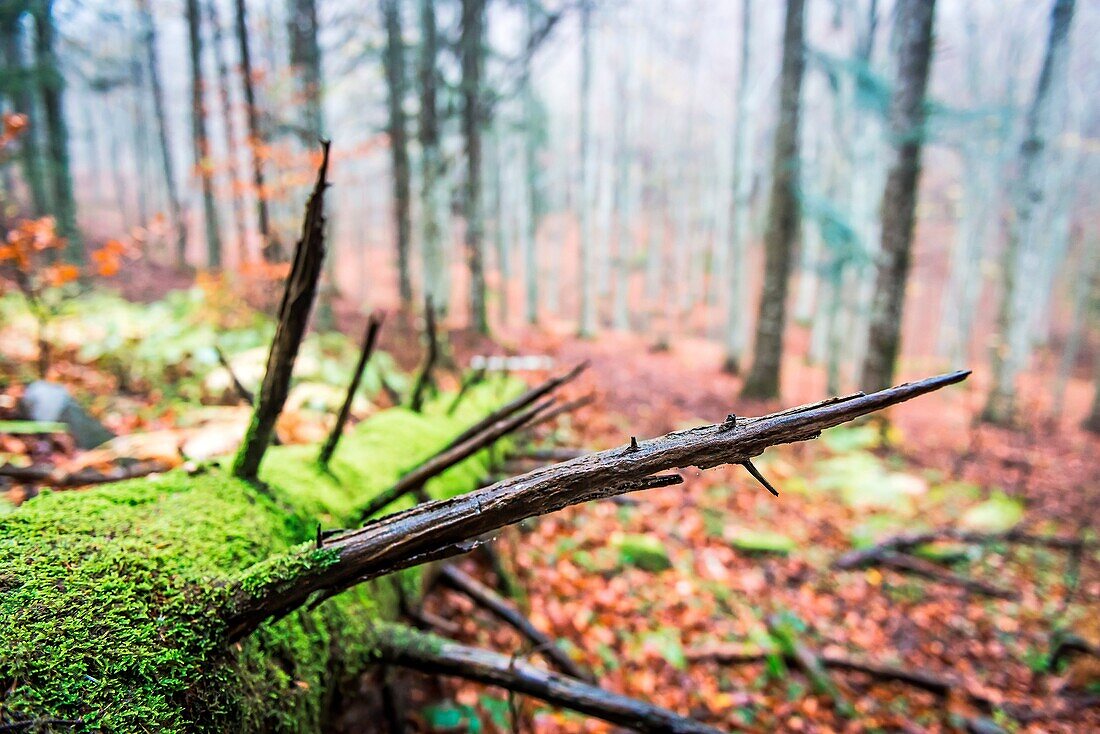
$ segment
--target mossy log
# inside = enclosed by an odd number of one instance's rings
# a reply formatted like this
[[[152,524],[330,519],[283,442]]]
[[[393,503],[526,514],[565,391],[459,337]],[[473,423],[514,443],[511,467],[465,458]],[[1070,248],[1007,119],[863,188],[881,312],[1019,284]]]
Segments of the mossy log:
[[[0,519],[0,685],[6,710],[41,719],[79,720],[84,731],[319,731],[335,698],[372,662],[431,667],[481,680],[503,680],[498,660],[415,636],[416,649],[405,649],[386,620],[395,615],[397,583],[416,591],[417,577],[406,569],[468,550],[485,534],[520,520],[591,500],[681,482],[679,475],[656,474],[672,468],[746,463],[772,445],[816,438],[821,430],[960,381],[968,374],[960,371],[866,395],[859,393],[769,415],[696,428],[576,458],[480,489],[473,488],[484,469],[473,456],[425,485],[438,498],[324,539],[318,528],[352,525],[365,498],[393,484],[398,477],[453,440],[464,419],[426,410],[423,416],[397,409],[375,415],[339,444],[327,470],[319,468],[316,447],[276,447],[266,453],[257,485],[215,467],[195,476],[180,472],[80,492],[46,493]],[[512,682],[515,690],[594,713],[610,721],[625,722],[622,697],[527,670]],[[710,727],[649,709],[631,725],[648,732],[646,720],[676,721],[674,731],[714,732]],[[484,384],[461,405],[465,423],[499,396]]]
[[[360,424],[341,441],[326,470],[318,466],[316,446],[273,447],[267,452],[260,473],[266,492],[214,465],[192,476],[182,471],[75,492],[47,492],[0,517],[0,701],[8,712],[39,719],[81,720],[80,730],[124,732],[247,731],[302,732],[320,730],[334,699],[373,659],[371,626],[396,614],[395,583],[405,583],[414,594],[418,580],[413,570],[365,584],[311,611],[299,610],[230,646],[226,644],[224,610],[227,592],[245,568],[316,537],[318,525],[331,529],[354,525],[362,503],[442,448],[472,422],[518,392],[516,383],[484,383],[467,395],[454,415],[447,415],[445,397],[419,414],[401,408],[380,412]],[[439,498],[473,489],[488,469],[484,451],[427,483],[429,493]],[[304,562],[325,564],[328,552],[321,548]]]

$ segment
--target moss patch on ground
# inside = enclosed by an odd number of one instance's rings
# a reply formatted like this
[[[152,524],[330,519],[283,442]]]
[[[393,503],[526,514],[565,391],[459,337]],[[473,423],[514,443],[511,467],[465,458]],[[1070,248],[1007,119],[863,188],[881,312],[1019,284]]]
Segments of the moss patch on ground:
[[[442,446],[467,425],[516,391],[516,383],[487,383],[471,393],[454,416],[443,416],[444,396],[421,416],[401,409],[381,412],[359,425],[343,439],[327,472],[315,464],[316,447],[271,448],[260,471],[271,497],[213,467],[195,477],[179,472],[76,492],[47,492],[0,518],[0,685],[6,709],[33,716],[83,719],[88,730],[180,732],[187,731],[317,731],[322,727],[332,692],[351,682],[369,661],[371,624],[394,615],[393,583],[414,583],[415,570],[343,593],[309,613],[301,609],[227,650],[218,611],[225,601],[226,584],[248,567],[313,537],[317,524],[340,528],[353,524],[355,508]],[[471,490],[484,472],[485,456],[474,457],[433,482],[429,490],[438,497]],[[323,549],[306,562],[326,563]]]

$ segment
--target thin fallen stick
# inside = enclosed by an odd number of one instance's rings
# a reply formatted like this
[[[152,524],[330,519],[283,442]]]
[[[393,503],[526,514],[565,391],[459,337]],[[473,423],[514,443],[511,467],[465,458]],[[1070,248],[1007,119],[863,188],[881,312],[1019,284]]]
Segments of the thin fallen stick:
[[[520,396],[489,414],[454,438],[449,446],[453,446],[463,442],[482,431],[487,427],[534,403],[579,376],[588,366],[588,362],[583,362],[564,374],[550,379],[526,392]]]
[[[493,590],[449,563],[440,570],[439,581],[464,595],[527,638],[547,659],[564,674],[589,682],[594,680],[591,674],[585,671],[578,665],[546,634],[539,629],[511,603],[503,598]]]
[[[345,398],[332,429],[318,456],[318,461],[321,466],[327,466],[343,433],[345,425],[349,417],[353,401],[361,381],[365,368],[371,357],[375,348],[384,317],[380,314],[374,314],[369,318],[360,355],[352,376]]]
[[[720,734],[720,730],[648,703],[623,696],[575,679],[559,675],[534,666],[522,660],[464,645],[433,635],[394,625],[379,625],[373,641],[379,662],[412,669],[434,675],[454,676],[495,686],[537,698],[550,704],[570,709],[645,734]]]
[[[421,493],[428,481],[511,433],[517,430],[544,410],[553,402],[549,399],[489,426],[481,432],[472,436],[462,443],[445,448],[402,476],[394,485],[373,497],[360,512],[360,516],[364,521],[375,515],[387,506],[410,493]],[[418,494],[423,502],[427,495]]]
[[[1019,599],[1019,593],[1015,590],[1003,588],[990,583],[957,574],[947,570],[932,562],[905,554],[891,551],[882,554],[879,560],[879,564],[895,570],[911,573],[946,585],[960,587],[969,591],[1001,599],[1014,600]]]
[[[239,379],[223,351],[219,345],[214,347],[218,361],[228,374],[235,391],[240,399],[250,406],[255,407],[255,396]]]
[[[1003,533],[984,533],[955,528],[940,528],[932,530],[899,534],[883,540],[871,547],[846,553],[833,562],[833,567],[839,569],[854,569],[878,562],[883,554],[893,551],[905,552],[929,543],[946,540],[983,545],[1003,542],[1042,546],[1072,551],[1096,545],[1080,538],[1070,537],[1037,535],[1014,529]]]
[[[433,383],[432,373],[439,356],[439,349],[434,307],[430,295],[427,295],[425,305],[425,332],[427,339],[427,351],[425,360],[419,372],[410,397],[409,408],[418,413],[422,411],[423,405],[423,393],[427,386]]]

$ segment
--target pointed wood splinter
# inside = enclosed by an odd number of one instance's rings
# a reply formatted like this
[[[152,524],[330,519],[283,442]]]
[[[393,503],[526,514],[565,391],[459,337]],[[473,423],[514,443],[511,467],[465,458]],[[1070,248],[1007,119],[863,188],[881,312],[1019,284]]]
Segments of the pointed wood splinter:
[[[630,440],[630,444],[627,451],[633,452],[639,450],[639,445],[636,436],[631,436]]]
[[[779,493],[753,464],[751,461],[746,461],[741,464],[750,474],[775,496],[778,497]]]
[[[719,432],[726,432],[735,429],[737,425],[737,416],[731,413],[727,415],[725,422],[719,427]]]

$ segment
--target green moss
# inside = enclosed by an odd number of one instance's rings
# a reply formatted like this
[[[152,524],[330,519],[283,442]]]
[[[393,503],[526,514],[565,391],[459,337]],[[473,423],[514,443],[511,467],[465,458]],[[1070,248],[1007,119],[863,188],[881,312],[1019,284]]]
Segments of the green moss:
[[[271,497],[216,468],[192,477],[180,472],[77,492],[45,493],[0,517],[0,687],[6,708],[31,715],[82,719],[91,731],[319,731],[333,691],[351,683],[371,658],[370,627],[395,614],[394,578],[381,579],[336,597],[311,612],[299,610],[228,650],[219,614],[227,586],[241,571],[313,538],[317,523],[342,528],[354,520],[354,508],[441,446],[478,414],[505,397],[489,384],[476,392],[455,417],[444,419],[397,410],[378,413],[343,438],[327,473],[315,464],[316,447],[280,447],[270,450],[260,471]],[[434,482],[431,491],[440,496],[473,489],[485,458],[474,458]],[[333,554],[321,549],[293,560],[271,560],[261,580],[291,576],[300,564],[332,563]]]

